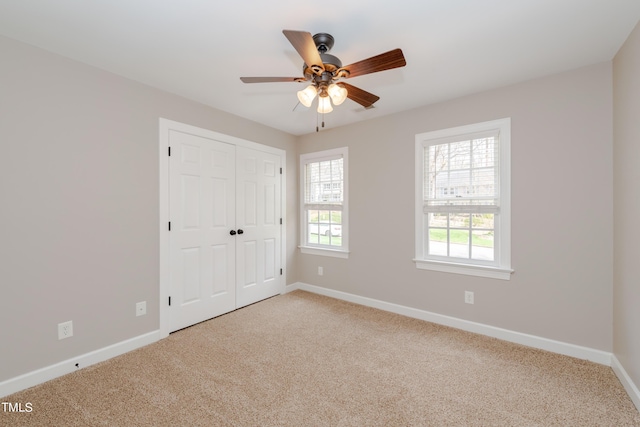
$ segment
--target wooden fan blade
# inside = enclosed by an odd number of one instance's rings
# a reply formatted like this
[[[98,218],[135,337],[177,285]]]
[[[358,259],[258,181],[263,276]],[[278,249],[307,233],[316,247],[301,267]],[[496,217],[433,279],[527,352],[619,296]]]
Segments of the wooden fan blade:
[[[382,71],[405,66],[407,64],[401,49],[395,49],[388,52],[360,61],[341,68],[343,70],[347,70],[349,73],[349,77],[354,77],[358,76]]]
[[[301,31],[287,30],[283,30],[283,33],[302,58],[308,67],[312,69],[316,74],[320,75],[324,70],[324,66],[312,36],[310,33]]]
[[[340,82],[339,85],[341,85],[347,89],[347,97],[352,100],[367,108],[371,107],[374,103],[380,99],[379,97],[375,95],[352,85],[346,83]]]
[[[305,81],[305,79],[301,77],[244,77],[240,77],[241,81],[245,83],[255,83],[278,82],[298,82]]]

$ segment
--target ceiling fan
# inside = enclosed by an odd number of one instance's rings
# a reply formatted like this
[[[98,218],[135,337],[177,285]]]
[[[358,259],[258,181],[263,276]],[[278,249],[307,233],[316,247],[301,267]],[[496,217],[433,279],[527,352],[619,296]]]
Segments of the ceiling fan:
[[[304,61],[303,68],[303,77],[240,77],[241,81],[245,83],[288,82],[310,82],[309,86],[298,92],[298,99],[305,107],[310,107],[314,98],[318,95],[318,113],[327,113],[333,111],[332,105],[340,105],[347,97],[366,108],[372,108],[374,104],[380,97],[340,80],[405,66],[406,62],[401,49],[395,49],[381,54],[343,67],[342,62],[336,57],[328,53],[334,45],[334,38],[328,33],[319,33],[313,36],[309,32],[288,30],[282,31]]]

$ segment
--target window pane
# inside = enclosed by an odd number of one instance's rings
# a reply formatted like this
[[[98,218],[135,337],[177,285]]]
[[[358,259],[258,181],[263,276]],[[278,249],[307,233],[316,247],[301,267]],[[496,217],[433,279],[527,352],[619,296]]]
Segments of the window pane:
[[[307,242],[313,244],[319,244],[319,236],[318,232],[319,226],[319,211],[315,210],[308,210],[307,213]]]
[[[454,228],[469,228],[470,214],[466,213],[451,213],[449,218],[450,222],[450,227]]]
[[[472,253],[471,255],[472,259],[480,260],[493,261],[494,259],[494,246],[493,231],[487,231],[473,231],[472,236],[473,240],[471,249]]]
[[[494,225],[494,214],[473,214],[472,225],[473,229],[478,229],[489,230],[493,233]]]
[[[466,169],[470,168],[471,160],[471,141],[462,141],[450,144],[450,169],[453,170],[462,169]]]
[[[469,249],[469,230],[454,230],[456,229],[450,231],[449,252],[449,256],[459,258],[470,258]]]
[[[336,160],[308,163],[306,167],[305,194],[305,203],[340,203],[344,201],[343,194],[343,159],[336,159]]]
[[[427,215],[428,225],[430,228],[437,227],[447,227],[448,225],[447,220],[448,214],[444,213],[430,213]]]
[[[343,158],[341,158],[332,161],[332,180],[337,181],[343,181]]]
[[[342,212],[340,211],[331,211],[330,216],[330,222],[334,225],[341,225],[342,223]]]
[[[486,138],[476,139],[472,141],[473,149],[473,168],[489,167],[493,167],[495,164],[495,138],[493,137]]]
[[[329,161],[324,161],[319,163],[320,176],[319,179],[321,181],[330,181],[331,177],[331,162]]]
[[[473,214],[472,219],[472,252],[471,257],[478,260],[493,261],[494,259],[494,214]]]
[[[448,180],[448,144],[432,145],[426,152],[425,165],[426,174],[425,179],[425,189],[424,193],[427,198],[432,199],[438,197],[438,189],[447,186]],[[440,186],[438,186],[437,182],[441,182]]]
[[[450,190],[448,194],[449,197],[464,197],[468,196],[471,192],[471,181],[472,177],[471,170],[467,169],[462,170],[454,170],[450,171],[448,178],[448,183],[444,184],[449,186]],[[437,185],[441,183],[437,183]]]
[[[326,245],[327,244],[338,247],[342,246],[342,211],[329,211],[329,221],[328,230],[323,234],[328,237]]]
[[[308,210],[308,222],[311,223],[317,223],[319,220],[319,211],[317,210]]]
[[[429,255],[447,256],[447,246],[448,234],[446,229],[440,228],[430,228],[429,230],[428,251]]]
[[[472,179],[474,187],[474,191],[476,195],[481,196],[493,196],[496,194],[495,187],[495,173],[493,168],[486,168],[480,169],[473,170],[472,175]]]
[[[335,246],[339,247],[342,246],[342,211],[317,210],[309,211],[309,217],[307,225],[308,235],[308,243]]]
[[[434,145],[430,146],[425,151],[425,168],[424,195],[426,199],[431,199],[433,204],[436,200],[447,200],[477,196],[484,197],[493,197],[497,196],[496,182],[498,174],[496,161],[497,149],[495,138],[489,137]],[[460,200],[453,202],[459,204]]]
[[[309,172],[308,177],[309,181],[314,182],[320,181],[319,180],[319,163],[310,163],[307,165]]]

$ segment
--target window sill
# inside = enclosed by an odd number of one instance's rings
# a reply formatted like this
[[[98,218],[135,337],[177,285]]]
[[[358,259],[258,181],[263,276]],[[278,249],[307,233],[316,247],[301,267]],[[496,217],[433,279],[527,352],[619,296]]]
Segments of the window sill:
[[[515,270],[496,267],[492,267],[476,265],[457,263],[428,260],[414,259],[417,268],[421,269],[459,274],[498,279],[505,280],[510,280],[511,275]]]
[[[333,257],[337,258],[348,259],[349,255],[349,251],[320,248],[315,247],[303,246],[299,246],[301,253],[306,254],[325,256]]]

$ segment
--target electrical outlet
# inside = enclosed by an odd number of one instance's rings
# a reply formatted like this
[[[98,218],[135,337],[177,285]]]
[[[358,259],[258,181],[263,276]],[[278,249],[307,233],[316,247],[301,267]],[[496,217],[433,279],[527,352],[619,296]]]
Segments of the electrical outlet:
[[[474,304],[474,292],[470,291],[465,291],[465,303],[470,304]]]
[[[144,301],[136,303],[136,316],[139,316],[146,315],[146,301]]]
[[[323,276],[323,267],[318,267],[318,274],[319,276]]]
[[[59,323],[58,326],[58,339],[61,340],[73,336],[73,326],[72,321],[66,321],[68,322]]]

